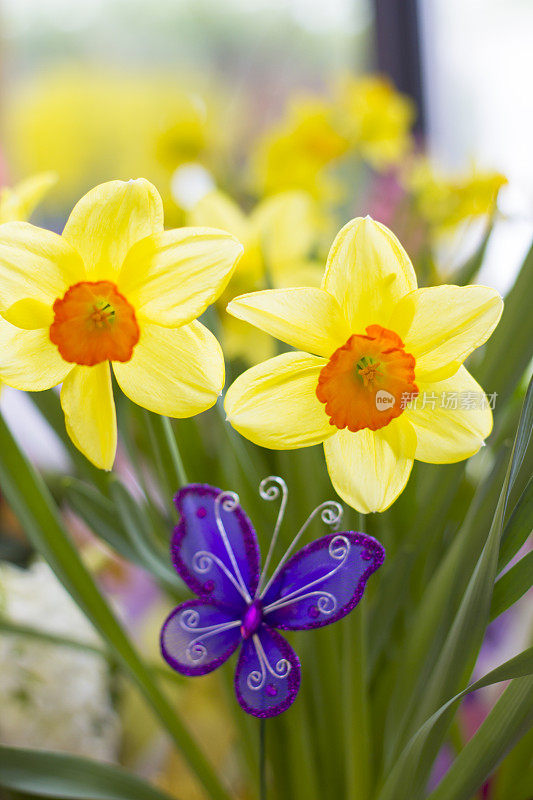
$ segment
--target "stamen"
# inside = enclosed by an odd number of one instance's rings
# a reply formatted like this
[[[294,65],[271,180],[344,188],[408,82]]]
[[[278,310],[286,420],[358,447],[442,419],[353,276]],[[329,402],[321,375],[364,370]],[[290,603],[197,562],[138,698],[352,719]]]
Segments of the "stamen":
[[[360,366],[363,361],[366,361],[366,358],[357,363],[359,376],[360,374],[363,379],[363,383],[366,388],[369,384],[373,383],[377,376],[382,374],[378,369],[381,363],[378,361]]]

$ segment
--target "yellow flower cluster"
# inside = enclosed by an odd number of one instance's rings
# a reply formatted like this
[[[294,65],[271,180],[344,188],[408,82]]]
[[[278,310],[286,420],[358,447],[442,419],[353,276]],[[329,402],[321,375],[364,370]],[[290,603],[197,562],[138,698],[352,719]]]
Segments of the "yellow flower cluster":
[[[438,170],[426,157],[415,158],[403,177],[404,185],[412,197],[416,213],[435,230],[447,230],[472,217],[492,215],[495,209],[500,189],[507,183],[507,179],[500,173],[493,171],[484,171],[473,169],[469,172],[450,175]]]
[[[227,391],[225,406],[229,422],[253,443],[276,449],[300,448],[323,442],[328,470],[338,494],[360,512],[385,510],[405,487],[414,460],[445,464],[469,457],[481,447],[492,426],[492,413],[481,388],[462,364],[469,354],[487,340],[499,320],[503,301],[494,290],[481,286],[442,286],[419,289],[410,259],[391,231],[368,217],[352,220],[338,234],[330,250],[320,287],[287,288],[287,270],[300,265],[300,276],[317,271],[308,258],[313,242],[313,207],[307,195],[294,192],[270,198],[246,217],[229,199],[218,193],[206,196],[191,214],[192,227],[164,231],[161,196],[147,180],[105,182],[89,192],[74,207],[61,236],[21,221],[0,225],[0,377],[11,387],[38,392],[62,383],[61,398],[68,433],[76,446],[97,466],[110,470],[115,457],[117,432],[110,367],[121,390],[135,403],[156,413],[177,417],[190,417],[212,406],[224,387],[224,359],[216,338],[196,318],[222,295],[240,261],[235,285],[250,289],[266,281],[271,288],[240,295],[228,304],[230,314],[295,348],[246,370]],[[450,403],[449,395],[468,397],[468,404]]]
[[[228,287],[219,300],[224,350],[228,358],[240,358],[250,365],[274,354],[274,340],[260,331],[251,329],[237,319],[224,313],[226,305],[235,295],[258,289],[306,284],[320,285],[321,269],[310,257],[317,244],[317,231],[320,223],[317,205],[311,196],[302,191],[288,191],[271,196],[257,205],[247,216],[231,198],[219,191],[212,191],[194,206],[189,215],[189,224],[220,228],[228,231],[241,241],[244,247],[244,254]]]
[[[410,131],[414,116],[414,107],[410,100],[396,91],[387,80],[375,76],[356,79],[347,75],[339,84],[332,98],[305,96],[295,98],[290,105],[286,117],[260,139],[253,155],[253,172],[260,191],[266,194],[292,188],[304,189],[321,198],[332,199],[340,193],[340,186],[326,169],[347,154],[353,154],[367,161],[377,170],[386,169],[399,163],[412,146]]]

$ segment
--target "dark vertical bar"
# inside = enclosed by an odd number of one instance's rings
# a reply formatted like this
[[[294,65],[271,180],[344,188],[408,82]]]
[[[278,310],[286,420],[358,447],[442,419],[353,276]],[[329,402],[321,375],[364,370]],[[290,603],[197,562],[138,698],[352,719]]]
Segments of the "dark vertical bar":
[[[373,0],[375,21],[376,57],[378,71],[388,76],[399,90],[412,97],[417,106],[418,114],[415,131],[424,135],[426,126],[425,106],[423,88],[418,0]]]

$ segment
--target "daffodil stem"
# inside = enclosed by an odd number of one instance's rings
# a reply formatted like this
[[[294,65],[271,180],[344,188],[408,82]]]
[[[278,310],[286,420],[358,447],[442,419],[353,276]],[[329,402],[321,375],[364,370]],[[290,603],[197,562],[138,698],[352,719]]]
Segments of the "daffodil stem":
[[[188,480],[176,439],[169,417],[162,417],[162,421],[163,429],[169,452],[176,476],[180,486],[185,486],[188,482]]]
[[[369,800],[371,789],[371,751],[369,714],[366,679],[366,607],[365,598],[362,598],[358,606],[345,623],[344,638],[344,683],[346,694],[344,709],[344,719],[346,750],[346,800]],[[358,530],[364,530],[364,518],[362,514]]]
[[[267,800],[266,771],[266,721],[264,718],[260,720],[259,729],[259,796],[260,800]]]

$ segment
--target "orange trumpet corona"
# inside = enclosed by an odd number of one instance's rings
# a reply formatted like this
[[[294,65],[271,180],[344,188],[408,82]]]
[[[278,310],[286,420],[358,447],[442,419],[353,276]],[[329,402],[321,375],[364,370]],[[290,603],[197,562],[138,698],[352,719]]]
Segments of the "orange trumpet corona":
[[[415,381],[415,358],[404,350],[403,342],[397,334],[379,325],[371,325],[366,328],[366,335],[353,334],[345,344],[335,351],[320,372],[316,393],[319,400],[324,403],[331,424],[340,429],[347,428],[354,433],[366,427],[375,431],[387,425],[404,411],[406,398],[413,399],[419,393]]]
[[[49,331],[50,339],[58,348],[61,355],[66,361],[87,366],[93,366],[105,361],[114,361],[125,362],[130,360],[140,335],[139,329],[133,308],[112,282],[106,280],[94,282],[80,282],[70,287],[62,298],[57,299],[53,305],[54,319]]]

